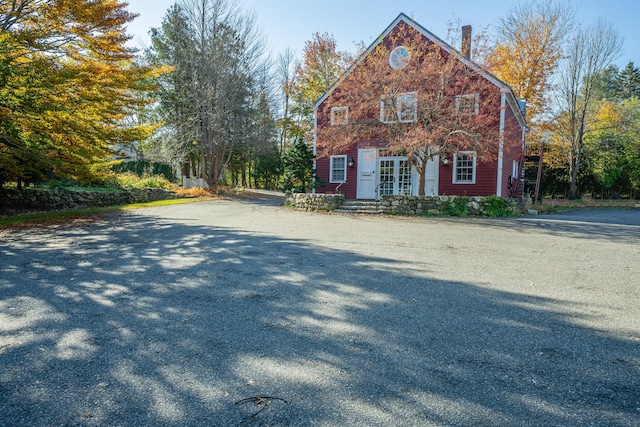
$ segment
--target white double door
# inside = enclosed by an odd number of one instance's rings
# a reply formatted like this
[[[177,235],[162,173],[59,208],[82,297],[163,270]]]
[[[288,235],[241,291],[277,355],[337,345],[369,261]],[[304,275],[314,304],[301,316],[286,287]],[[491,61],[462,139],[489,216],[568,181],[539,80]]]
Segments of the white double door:
[[[378,157],[378,150],[374,148],[358,149],[357,186],[357,199],[378,199],[382,195],[417,195],[419,175],[409,164],[406,157]],[[438,195],[438,170],[439,160],[437,156],[433,160],[428,162],[425,177],[425,195]]]
[[[412,183],[414,182],[412,170],[408,160],[403,157],[380,157],[378,160],[378,197],[385,195],[413,195]]]

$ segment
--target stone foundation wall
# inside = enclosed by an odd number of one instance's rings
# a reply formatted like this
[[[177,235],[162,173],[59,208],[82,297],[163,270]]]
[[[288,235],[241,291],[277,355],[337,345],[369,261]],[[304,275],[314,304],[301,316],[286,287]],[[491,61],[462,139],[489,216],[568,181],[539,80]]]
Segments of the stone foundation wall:
[[[133,189],[115,192],[103,192],[60,190],[47,190],[26,188],[21,190],[13,189],[0,189],[0,214],[9,214],[26,210],[47,211],[67,209],[112,206],[146,202],[159,200],[174,199],[178,197],[175,193],[167,190],[151,188],[145,189]]]
[[[285,199],[285,206],[291,207],[298,210],[313,211],[333,211],[342,205],[345,201],[344,195],[340,194],[320,194],[294,193],[296,194],[287,195]]]
[[[455,215],[456,212],[471,216],[493,216],[491,208],[487,205],[494,203],[497,198],[479,196],[473,197],[451,196],[439,196],[427,197],[382,195],[380,202],[380,209],[382,213],[390,215]],[[508,214],[512,215],[518,212],[518,200],[514,199],[500,199],[505,205],[504,211]]]

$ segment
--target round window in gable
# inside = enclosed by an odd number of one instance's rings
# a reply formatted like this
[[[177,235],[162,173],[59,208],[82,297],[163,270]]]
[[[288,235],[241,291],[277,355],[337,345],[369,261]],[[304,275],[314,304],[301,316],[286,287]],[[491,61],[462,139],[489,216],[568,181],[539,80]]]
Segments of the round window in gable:
[[[401,69],[405,67],[409,64],[411,57],[410,51],[406,47],[402,46],[398,46],[392,50],[389,56],[389,63],[392,69]]]

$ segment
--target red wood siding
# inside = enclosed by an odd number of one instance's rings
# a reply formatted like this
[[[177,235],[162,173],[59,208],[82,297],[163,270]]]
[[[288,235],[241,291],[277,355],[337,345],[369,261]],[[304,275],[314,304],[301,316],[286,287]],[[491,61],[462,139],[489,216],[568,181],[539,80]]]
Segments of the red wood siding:
[[[503,196],[508,196],[508,179],[512,172],[512,160],[521,158],[522,129],[507,102],[505,125],[502,182],[498,184],[498,154],[492,156],[476,163],[476,184],[453,184],[452,174],[454,169],[453,164],[446,166],[440,164],[439,173],[438,193],[444,195],[494,195],[498,185],[501,186]],[[370,133],[366,136],[366,140],[355,139],[346,152],[335,152],[326,141],[320,139],[319,132],[316,132],[316,141],[317,155],[316,166],[318,177],[327,182],[325,186],[315,189],[319,193],[329,193],[340,192],[348,199],[355,199],[357,191],[358,147],[382,147],[386,145],[379,137]],[[322,130],[331,125],[330,120],[330,111],[332,106],[349,106],[341,102],[341,94],[350,82],[350,74],[339,85],[332,90],[331,95],[317,105],[316,116],[316,130]],[[330,172],[330,155],[345,155],[354,159],[355,164],[353,168],[347,168],[347,182],[341,185],[329,182]],[[501,88],[492,83],[487,86],[486,92],[480,92],[480,96],[491,100],[491,106],[483,106],[496,112],[490,124],[498,130],[500,125],[501,97]],[[390,47],[401,43],[397,38],[401,26],[408,25],[401,21],[380,42]],[[372,120],[377,121],[380,115],[379,104],[373,103],[365,114]],[[415,91],[414,87],[406,87],[407,92]],[[485,78],[477,73],[478,80]],[[383,94],[372,95],[374,99]],[[437,45],[431,41],[427,41],[432,45]]]
[[[453,174],[454,168],[452,159],[448,166],[441,165],[439,169],[439,195],[446,195],[475,196],[482,196],[493,195],[496,193],[497,173],[497,157],[495,162],[488,161],[482,162],[477,162],[476,167],[476,179],[475,184],[453,184]]]
[[[512,175],[513,171],[513,161],[519,162],[520,172],[523,165],[521,163],[523,154],[522,150],[523,140],[522,129],[519,125],[512,109],[510,105],[507,105],[505,120],[505,140],[503,158],[503,172],[501,189],[502,191],[502,197],[512,197],[509,193],[509,179]]]
[[[349,157],[353,157],[354,161],[354,167],[350,169],[347,165],[346,172],[346,181],[344,184],[340,185],[340,183],[330,183],[330,157],[328,156],[322,157],[317,159],[316,164],[317,176],[324,180],[327,184],[325,186],[316,188],[316,193],[339,193],[344,194],[346,199],[356,199],[357,177],[357,148],[355,147],[344,153],[339,154],[346,154],[348,162]],[[335,190],[340,186],[338,190]]]

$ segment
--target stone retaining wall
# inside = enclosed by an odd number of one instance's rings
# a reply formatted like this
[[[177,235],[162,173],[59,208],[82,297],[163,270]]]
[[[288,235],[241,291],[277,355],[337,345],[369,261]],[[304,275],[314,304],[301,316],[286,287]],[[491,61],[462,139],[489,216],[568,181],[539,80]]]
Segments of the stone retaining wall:
[[[512,215],[518,212],[518,200],[514,199],[502,199],[494,197],[487,197],[479,196],[473,197],[451,196],[439,196],[427,197],[382,195],[380,202],[380,209],[382,213],[390,215],[455,215],[455,212],[464,212],[464,215],[477,216],[494,216],[491,207],[487,210],[488,204],[496,203],[497,200],[504,204],[504,211],[508,214]]]
[[[285,206],[300,210],[313,211],[333,211],[342,205],[345,201],[344,195],[340,194],[320,194],[298,193],[286,195],[285,202]]]
[[[174,199],[178,197],[174,192],[156,188],[134,189],[112,192],[75,191],[71,190],[47,190],[27,188],[22,190],[12,189],[0,189],[0,214],[9,214],[26,210],[47,211],[67,209],[112,206],[146,202],[159,200]]]

